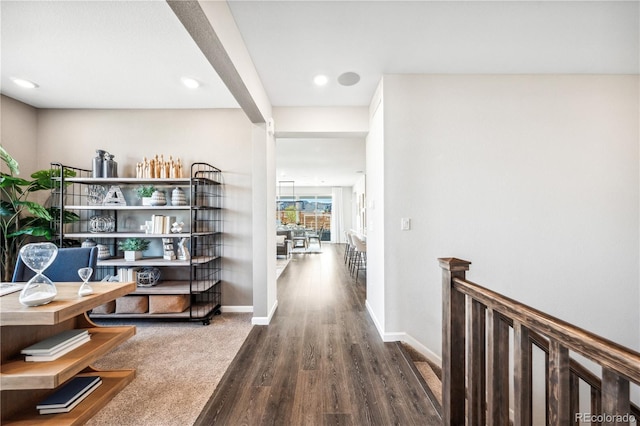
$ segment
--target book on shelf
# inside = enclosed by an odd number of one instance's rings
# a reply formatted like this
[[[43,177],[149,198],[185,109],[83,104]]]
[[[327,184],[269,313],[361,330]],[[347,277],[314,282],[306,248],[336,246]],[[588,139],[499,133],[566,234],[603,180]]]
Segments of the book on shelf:
[[[141,268],[135,267],[127,268],[123,267],[122,268],[118,268],[118,280],[121,282],[137,282],[137,276],[138,270]]]
[[[21,353],[27,355],[53,355],[58,353],[73,344],[86,338],[89,339],[89,334],[87,329],[74,329],[72,330],[67,330],[52,336],[27,347],[21,350]]]
[[[42,362],[53,361],[59,358],[77,348],[81,346],[90,340],[90,335],[88,334],[78,340],[74,340],[64,347],[49,354],[25,355],[25,362]]]
[[[175,216],[158,215],[154,214],[151,218],[150,225],[150,233],[155,234],[170,234],[172,225],[176,220]]]
[[[38,404],[36,407],[40,414],[49,414],[69,412],[97,388],[101,385],[102,381],[100,376],[76,376]]]

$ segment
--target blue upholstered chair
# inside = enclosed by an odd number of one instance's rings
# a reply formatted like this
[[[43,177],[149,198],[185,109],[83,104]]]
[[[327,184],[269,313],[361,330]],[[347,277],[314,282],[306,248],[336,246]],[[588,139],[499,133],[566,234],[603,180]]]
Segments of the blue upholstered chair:
[[[81,280],[78,274],[78,269],[85,267],[93,267],[95,272],[98,256],[98,247],[81,248],[60,248],[54,262],[42,273],[54,282],[80,282]],[[24,264],[20,256],[18,257],[12,280],[14,282],[26,282],[36,274]]]

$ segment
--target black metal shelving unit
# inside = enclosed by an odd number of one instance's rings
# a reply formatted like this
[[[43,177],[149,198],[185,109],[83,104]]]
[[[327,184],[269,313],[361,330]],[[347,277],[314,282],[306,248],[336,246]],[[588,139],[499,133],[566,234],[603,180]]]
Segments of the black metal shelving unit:
[[[210,164],[199,162],[191,165],[189,178],[93,178],[90,170],[71,167],[58,163],[52,163],[53,179],[57,181],[51,199],[52,206],[61,213],[55,217],[56,242],[61,246],[77,246],[89,238],[109,249],[110,257],[99,260],[94,280],[108,279],[118,275],[118,268],[137,267],[154,267],[160,269],[161,279],[157,285],[149,287],[138,287],[132,295],[189,295],[189,308],[180,313],[136,313],[90,314],[95,318],[158,318],[202,321],[205,325],[210,323],[211,316],[221,314],[221,282],[223,247],[223,209],[224,189],[222,171]],[[163,238],[173,239],[175,248],[180,238],[188,238],[187,247],[190,255],[188,260],[168,260],[163,258],[162,253],[135,261],[125,261],[117,245],[118,240],[135,237],[162,242]],[[152,185],[158,188],[168,190],[178,187],[184,189],[188,205],[143,206],[139,205],[134,193],[138,185]],[[184,223],[182,232],[156,234],[143,232],[139,227],[144,223],[145,215],[161,214],[179,218]],[[104,195],[115,186],[119,187],[126,201],[127,205],[103,204]],[[102,222],[101,232],[95,232],[96,217]],[[70,216],[75,216],[75,221],[69,221]],[[161,244],[155,243],[156,250]]]

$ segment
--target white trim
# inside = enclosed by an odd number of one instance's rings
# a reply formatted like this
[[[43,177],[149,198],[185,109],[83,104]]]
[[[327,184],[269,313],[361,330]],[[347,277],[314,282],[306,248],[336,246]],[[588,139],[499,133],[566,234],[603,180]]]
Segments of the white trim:
[[[278,306],[278,301],[276,300],[272,308],[267,317],[255,317],[255,315],[252,319],[252,325],[269,325],[270,322]]]
[[[374,313],[373,310],[370,305],[368,300],[369,299],[365,300],[365,304],[367,311],[369,315],[373,321],[380,336],[383,340],[384,342],[384,330]]]
[[[249,305],[245,306],[222,306],[220,310],[224,313],[249,313],[253,312],[253,306]]]
[[[417,351],[432,362],[441,367],[442,365],[442,359],[431,350],[422,344],[412,336],[404,332],[385,332],[374,314],[372,309],[367,300],[365,303],[369,315],[373,321],[383,342],[393,342],[398,341],[406,343],[413,347]]]
[[[430,361],[439,366],[442,367],[442,361],[441,357],[422,344],[412,336],[403,332],[404,335],[403,342],[408,344],[417,351],[424,356]]]

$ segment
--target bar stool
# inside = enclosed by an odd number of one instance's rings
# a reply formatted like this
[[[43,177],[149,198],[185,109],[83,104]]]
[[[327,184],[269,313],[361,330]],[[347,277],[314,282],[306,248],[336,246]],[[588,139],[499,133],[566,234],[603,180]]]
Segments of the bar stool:
[[[360,270],[364,270],[366,273],[367,261],[367,246],[365,242],[360,239],[356,234],[351,236],[355,246],[354,265],[355,277],[355,281],[357,281],[359,272]]]
[[[354,241],[354,234],[351,232],[347,232],[346,235],[348,243],[345,255],[346,255],[345,262],[348,266],[350,274],[351,276],[354,272],[354,266],[357,252],[356,251],[356,247]]]
[[[348,231],[344,231],[345,239],[346,240],[344,252],[344,262],[346,265],[351,251],[351,243],[350,234]]]

